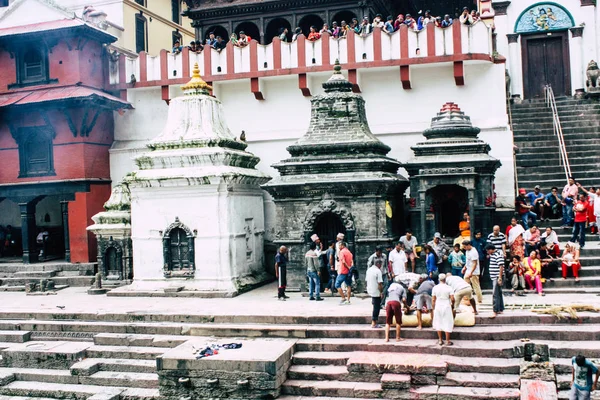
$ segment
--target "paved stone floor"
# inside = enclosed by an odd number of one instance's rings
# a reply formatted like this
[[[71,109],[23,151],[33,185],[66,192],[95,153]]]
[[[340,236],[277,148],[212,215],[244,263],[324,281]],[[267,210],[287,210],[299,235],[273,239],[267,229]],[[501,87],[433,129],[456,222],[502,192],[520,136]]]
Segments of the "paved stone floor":
[[[371,302],[369,298],[354,298],[350,306],[339,306],[339,298],[324,295],[325,301],[319,302],[310,301],[299,293],[287,293],[291,297],[285,302],[281,302],[276,299],[277,286],[273,283],[233,298],[202,299],[198,298],[159,298],[91,296],[86,293],[87,288],[75,287],[62,290],[55,295],[41,296],[28,296],[21,292],[14,293],[8,292],[0,293],[0,312],[17,311],[29,312],[44,311],[68,312],[72,313],[89,312],[104,313],[108,312],[129,313],[167,314],[171,313],[195,315],[266,315],[325,316],[329,315],[342,316],[371,315]],[[518,309],[529,309],[534,305],[549,305],[579,303],[600,306],[600,296],[588,294],[552,294],[542,297],[534,293],[523,296],[504,296],[508,313],[513,305]],[[481,309],[483,317],[491,311],[491,295],[485,295]]]

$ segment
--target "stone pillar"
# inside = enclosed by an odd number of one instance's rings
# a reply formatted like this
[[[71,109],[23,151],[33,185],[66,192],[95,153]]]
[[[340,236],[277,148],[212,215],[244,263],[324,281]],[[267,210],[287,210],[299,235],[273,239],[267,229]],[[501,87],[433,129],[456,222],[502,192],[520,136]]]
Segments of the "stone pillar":
[[[522,98],[523,79],[522,74],[522,67],[520,64],[519,50],[520,48],[518,39],[520,34],[509,34],[507,35],[509,46],[509,71],[511,78],[511,93],[512,97],[515,102],[520,102]]]
[[[419,193],[419,200],[418,198],[420,209],[420,220],[421,234],[420,232],[422,242],[427,244],[428,239],[426,229],[426,193],[424,190],[420,190]]]
[[[469,215],[470,223],[471,241],[474,237],[476,228],[475,213],[475,191],[474,189],[470,189],[469,188],[468,193]]]
[[[573,92],[574,96],[581,98],[585,92],[584,75],[583,50],[583,42],[582,37],[584,26],[579,26],[568,29],[572,32],[572,37],[570,49],[571,68]]]
[[[22,244],[23,254],[23,263],[28,264],[38,261],[38,255],[35,244],[36,242],[36,235],[35,210],[36,202],[31,201],[29,202],[19,203],[21,218]]]
[[[70,262],[71,258],[70,251],[70,243],[69,228],[68,207],[69,201],[61,201],[62,222],[63,228],[64,243],[65,255],[65,261]]]
[[[508,43],[505,36],[507,33],[512,31],[512,27],[510,26],[507,13],[507,9],[511,2],[509,1],[494,1],[492,4],[495,13],[494,22],[496,37],[496,51],[503,56],[508,57],[509,53]]]

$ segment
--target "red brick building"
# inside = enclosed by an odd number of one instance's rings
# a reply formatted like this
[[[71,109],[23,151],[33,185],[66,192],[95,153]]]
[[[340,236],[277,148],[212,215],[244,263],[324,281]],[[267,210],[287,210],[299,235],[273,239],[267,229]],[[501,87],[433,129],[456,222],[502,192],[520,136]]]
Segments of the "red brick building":
[[[92,222],[90,217],[102,210],[102,206],[110,194],[109,149],[113,141],[113,111],[132,107],[128,103],[102,90],[108,77],[108,61],[105,46],[117,40],[112,35],[43,0],[36,0],[36,13],[27,13],[27,2],[13,2],[0,17],[0,224],[6,233],[9,224],[13,240],[5,254],[16,256],[22,254],[24,263],[37,261],[41,245],[35,241],[40,232],[48,232],[45,258],[64,258],[72,262],[90,262],[96,259],[96,239],[85,230]]]

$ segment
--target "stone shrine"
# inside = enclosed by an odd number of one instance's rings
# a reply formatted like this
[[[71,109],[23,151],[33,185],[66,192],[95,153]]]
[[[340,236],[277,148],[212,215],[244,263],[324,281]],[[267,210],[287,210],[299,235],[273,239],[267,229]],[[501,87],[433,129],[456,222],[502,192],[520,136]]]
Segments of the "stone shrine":
[[[103,279],[115,281],[130,281],[133,277],[131,230],[131,202],[130,193],[127,185],[120,183],[113,188],[110,198],[104,205],[105,211],[92,216],[94,224],[86,229],[96,234],[98,251],[98,270]]]
[[[289,247],[288,287],[303,287],[305,283],[304,255],[312,234],[316,233],[324,243],[335,240],[338,233],[344,233],[348,245],[354,256],[359,275],[364,278],[367,257],[373,252],[376,245],[388,243],[397,238],[404,225],[403,194],[409,182],[397,172],[401,163],[385,155],[391,150],[371,133],[365,113],[365,102],[360,94],[352,93],[353,85],[342,75],[340,65],[336,62],[334,75],[322,85],[326,93],[312,97],[311,120],[307,133],[287,149],[292,157],[274,165],[281,175],[262,187],[274,197],[278,224],[276,228],[275,242]]]
[[[264,213],[262,192],[259,185],[269,181],[269,177],[255,169],[260,159],[245,150],[248,145],[237,140],[225,123],[220,102],[208,93],[212,88],[202,80],[196,63],[191,81],[182,87],[184,95],[170,101],[167,123],[162,133],[148,144],[149,151],[135,160],[139,169],[125,178],[131,192],[131,205],[134,271],[134,280],[131,285],[118,290],[116,294],[130,291],[151,292],[176,292],[183,291],[206,292],[211,296],[232,296],[267,280],[263,262]]]
[[[485,232],[491,232],[495,207],[494,179],[496,170],[501,166],[500,161],[489,155],[490,146],[478,138],[480,129],[473,126],[469,117],[454,103],[446,103],[436,117],[432,118],[431,127],[423,132],[427,140],[411,147],[415,156],[402,166],[408,171],[410,178],[409,218],[413,231],[421,242],[430,241],[436,231],[448,237],[458,237],[458,226],[464,212],[469,212],[472,236],[478,228]]]

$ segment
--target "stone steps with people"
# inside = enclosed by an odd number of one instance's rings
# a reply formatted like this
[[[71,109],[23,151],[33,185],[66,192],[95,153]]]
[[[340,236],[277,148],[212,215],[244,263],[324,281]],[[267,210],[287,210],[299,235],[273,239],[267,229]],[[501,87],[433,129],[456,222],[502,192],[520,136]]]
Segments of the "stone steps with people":
[[[272,316],[247,316],[239,319],[212,315],[209,319],[186,316],[146,314],[40,312],[35,313],[5,312],[0,314],[0,396],[89,399],[93,400],[124,399],[139,400],[160,398],[156,359],[164,353],[195,338],[278,338],[295,342],[287,380],[282,384],[282,398],[391,398],[426,395],[430,398],[475,399],[519,399],[519,367],[523,354],[524,338],[535,338],[535,342],[548,345],[559,379],[559,389],[564,389],[571,355],[580,353],[592,358],[600,357],[600,315],[584,313],[578,324],[558,324],[554,316],[534,314],[526,311],[509,311],[493,320],[477,315],[475,327],[456,327],[452,334],[453,346],[439,346],[435,332],[430,329],[403,328],[401,334],[404,341],[395,342],[393,331],[391,343],[383,341],[383,330],[370,328],[370,317],[361,315],[300,317],[292,315],[276,318]]]

